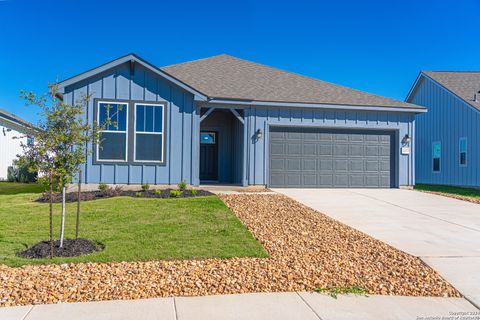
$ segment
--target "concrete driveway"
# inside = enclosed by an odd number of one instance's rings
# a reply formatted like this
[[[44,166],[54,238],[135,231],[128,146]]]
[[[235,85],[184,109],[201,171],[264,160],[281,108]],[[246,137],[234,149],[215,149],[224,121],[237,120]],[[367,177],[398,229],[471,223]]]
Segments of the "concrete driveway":
[[[273,189],[331,217],[408,253],[419,257],[436,270],[478,307],[480,306],[480,205],[445,197],[414,191],[398,189]]]

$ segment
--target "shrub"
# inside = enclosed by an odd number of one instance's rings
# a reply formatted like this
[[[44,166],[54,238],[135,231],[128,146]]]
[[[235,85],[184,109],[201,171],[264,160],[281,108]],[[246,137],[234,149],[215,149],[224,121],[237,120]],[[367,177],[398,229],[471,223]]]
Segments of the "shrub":
[[[102,183],[99,184],[98,189],[99,191],[106,192],[108,188],[108,185],[107,184],[102,182]]]
[[[198,194],[198,190],[194,188],[192,188],[191,191],[192,195],[195,196]]]
[[[178,187],[181,192],[182,190],[182,192],[186,190],[187,185],[186,180],[182,180],[179,184],[178,182]]]
[[[155,189],[154,192],[156,195],[160,195],[161,194],[161,190],[159,189]]]
[[[146,192],[150,189],[150,185],[147,183],[148,184],[143,184],[141,187],[144,192]]]
[[[180,190],[171,190],[170,193],[170,197],[177,198],[182,194],[182,191]]]
[[[29,169],[30,165],[27,161],[26,158],[22,158],[21,161],[15,159],[12,166],[8,167],[7,172],[7,180],[10,182],[14,182],[29,183],[36,182],[37,176],[37,172],[33,172]]]
[[[105,191],[106,195],[110,197],[120,196],[123,190],[124,189],[120,186],[116,186],[114,187],[108,187]]]
[[[135,197],[142,197],[142,193],[140,192],[136,192],[135,195]]]

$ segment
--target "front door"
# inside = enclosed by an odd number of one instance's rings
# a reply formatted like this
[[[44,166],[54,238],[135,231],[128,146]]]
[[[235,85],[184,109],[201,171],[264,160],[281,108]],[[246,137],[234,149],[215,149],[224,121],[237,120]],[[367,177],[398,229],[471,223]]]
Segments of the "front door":
[[[218,133],[211,131],[201,131],[200,136],[200,180],[205,181],[218,181]]]

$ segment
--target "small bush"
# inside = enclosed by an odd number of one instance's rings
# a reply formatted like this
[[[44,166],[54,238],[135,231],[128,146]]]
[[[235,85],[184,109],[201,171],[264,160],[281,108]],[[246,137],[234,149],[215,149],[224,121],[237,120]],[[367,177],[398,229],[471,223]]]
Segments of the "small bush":
[[[161,190],[159,189],[155,189],[154,191],[155,195],[160,195],[161,194]]]
[[[150,189],[150,185],[148,183],[146,184],[142,184],[142,185],[141,187],[144,192],[146,192]]]
[[[182,180],[179,184],[178,182],[178,187],[181,192],[182,190],[182,192],[186,190],[187,186],[186,180]]]
[[[142,197],[142,193],[140,192],[136,192],[135,195],[135,197]]]
[[[103,192],[105,192],[107,196],[111,197],[120,196],[123,190],[124,189],[120,186],[117,186],[113,187],[109,187]]]
[[[108,185],[107,184],[102,182],[102,183],[99,184],[98,189],[99,191],[106,192],[108,188]]]
[[[198,190],[194,188],[192,188],[191,191],[192,195],[195,196],[198,194]]]
[[[33,172],[29,169],[30,165],[26,159],[27,158],[22,158],[19,160],[17,159],[13,161],[13,165],[7,168],[7,180],[10,182],[14,182],[29,183],[36,182],[37,176],[37,172]]]
[[[180,190],[171,190],[170,193],[170,197],[177,198],[182,194],[182,191]]]

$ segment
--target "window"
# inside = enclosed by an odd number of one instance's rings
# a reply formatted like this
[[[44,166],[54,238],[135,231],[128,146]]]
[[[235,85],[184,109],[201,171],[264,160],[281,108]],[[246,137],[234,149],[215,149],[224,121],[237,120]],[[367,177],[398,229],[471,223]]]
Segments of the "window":
[[[97,146],[96,155],[98,161],[109,161],[122,162],[127,161],[128,139],[127,135],[128,117],[127,118],[128,107],[128,103],[110,102],[99,101],[97,108],[97,121],[99,126],[102,127],[102,133],[100,138],[100,142]]]
[[[215,144],[216,142],[216,136],[215,132],[201,132],[201,144]]]
[[[459,141],[459,162],[460,166],[466,166],[467,164],[467,139],[466,137],[462,137]]]
[[[434,142],[433,145],[432,149],[433,167],[433,172],[440,172],[440,168],[441,150],[441,143],[439,142]]]
[[[164,105],[136,103],[135,108],[136,121],[135,122],[135,134],[134,161],[145,162],[163,162],[163,141],[164,133],[163,129],[164,123]]]

